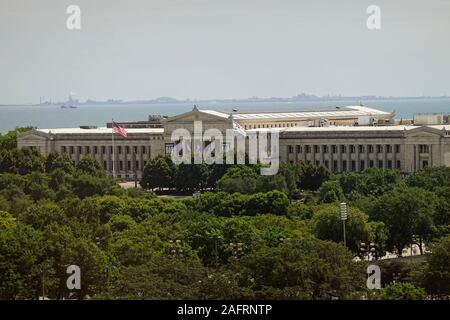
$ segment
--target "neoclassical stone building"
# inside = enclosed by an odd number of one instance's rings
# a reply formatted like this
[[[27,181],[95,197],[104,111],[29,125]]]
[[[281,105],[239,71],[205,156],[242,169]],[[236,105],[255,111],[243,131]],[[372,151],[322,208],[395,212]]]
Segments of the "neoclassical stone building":
[[[405,174],[428,166],[450,166],[450,124],[400,125],[394,120],[394,114],[362,106],[342,107],[331,110],[319,111],[247,113],[234,113],[230,114],[211,110],[201,110],[194,106],[192,111],[172,117],[161,118],[157,124],[153,118],[150,126],[144,121],[123,124],[128,132],[128,138],[114,137],[115,153],[113,153],[111,128],[84,127],[65,129],[37,129],[23,133],[18,136],[18,147],[36,147],[44,156],[53,151],[65,153],[75,162],[86,156],[95,157],[107,171],[112,172],[113,156],[115,154],[115,170],[117,177],[129,179],[141,176],[143,168],[150,159],[162,154],[170,154],[174,146],[171,136],[174,129],[183,128],[193,132],[194,121],[201,121],[203,130],[216,128],[225,134],[226,130],[239,128],[239,132],[252,133],[262,131],[279,133],[279,154],[281,162],[294,162],[305,161],[310,163],[324,165],[334,172],[354,171],[359,172],[371,167],[386,168],[396,168]]]

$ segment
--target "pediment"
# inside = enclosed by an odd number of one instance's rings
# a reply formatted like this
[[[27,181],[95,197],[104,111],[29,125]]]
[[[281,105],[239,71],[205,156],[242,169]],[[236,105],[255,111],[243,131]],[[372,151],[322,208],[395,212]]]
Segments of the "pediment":
[[[205,111],[199,110],[196,108],[192,109],[194,110],[179,115],[167,118],[163,121],[165,124],[184,123],[193,123],[194,121],[215,122],[230,122],[229,118],[224,116],[216,114],[212,114]]]
[[[47,139],[46,134],[35,130],[30,130],[32,131],[29,131],[22,133],[19,134],[20,139],[24,141],[42,140],[46,140]]]
[[[439,136],[443,136],[445,131],[425,126],[420,126],[420,127],[410,130],[406,131],[405,133],[405,137],[426,137],[435,138]]]

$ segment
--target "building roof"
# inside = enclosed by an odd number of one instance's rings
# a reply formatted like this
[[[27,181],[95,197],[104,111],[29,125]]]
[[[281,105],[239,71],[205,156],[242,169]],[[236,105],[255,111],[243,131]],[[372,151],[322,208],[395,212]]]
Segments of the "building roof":
[[[363,106],[346,106],[344,107],[340,107],[330,110],[304,111],[282,112],[269,112],[247,113],[233,113],[233,118],[236,120],[278,120],[299,119],[322,118],[346,118],[351,117],[374,116],[388,116],[392,113]],[[227,118],[231,115],[229,114],[213,110],[200,110],[198,111],[223,118]]]
[[[431,128],[437,130],[443,130],[450,131],[450,125],[428,125],[424,126],[410,125],[391,125],[387,126],[337,126],[315,127],[299,126],[295,127],[273,128],[269,128],[247,129],[246,132],[266,131],[291,132],[325,132],[329,131],[336,132],[347,132],[351,131],[355,132],[360,131],[382,131],[407,131],[420,128],[425,127]]]
[[[52,133],[53,134],[112,134],[112,128],[101,127],[91,129],[75,128],[68,128],[46,129],[36,129],[36,131],[48,134]],[[165,129],[161,128],[126,128],[125,130],[130,134],[163,134]]]

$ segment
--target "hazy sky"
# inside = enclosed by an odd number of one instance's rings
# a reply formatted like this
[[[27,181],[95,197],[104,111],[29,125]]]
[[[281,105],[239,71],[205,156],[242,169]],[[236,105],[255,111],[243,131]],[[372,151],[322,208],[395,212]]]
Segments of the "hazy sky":
[[[0,0],[0,103],[36,103],[41,95],[56,100],[65,100],[70,92],[76,93],[79,99],[146,99],[164,96],[179,98],[232,98],[290,96],[303,92],[319,94],[418,96],[450,94],[450,0],[231,0]],[[82,12],[82,30],[69,32],[66,27],[66,8],[71,4],[80,5]],[[372,4],[380,5],[382,15],[382,28],[378,31],[369,31],[366,26],[366,8]]]

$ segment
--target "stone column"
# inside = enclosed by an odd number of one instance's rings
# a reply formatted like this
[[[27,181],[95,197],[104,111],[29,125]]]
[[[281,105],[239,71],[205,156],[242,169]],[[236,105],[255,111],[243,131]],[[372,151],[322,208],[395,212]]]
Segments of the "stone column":
[[[351,145],[347,145],[347,172],[350,172],[351,170]]]
[[[329,145],[328,148],[329,148],[328,151],[328,156],[329,154],[328,161],[328,168],[332,173],[333,161],[333,156],[332,149],[332,145]]]
[[[319,145],[319,162],[322,166],[324,163],[324,154],[323,149],[324,145]]]
[[[302,152],[303,151],[302,155],[302,159],[304,163],[306,163],[307,155],[306,151],[307,147],[307,145],[303,145],[302,148],[303,148]]]
[[[355,158],[355,170],[356,172],[360,172],[361,171],[360,168],[360,144],[357,144],[355,148],[356,155]]]

